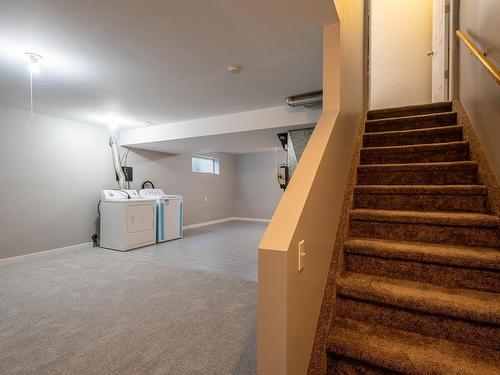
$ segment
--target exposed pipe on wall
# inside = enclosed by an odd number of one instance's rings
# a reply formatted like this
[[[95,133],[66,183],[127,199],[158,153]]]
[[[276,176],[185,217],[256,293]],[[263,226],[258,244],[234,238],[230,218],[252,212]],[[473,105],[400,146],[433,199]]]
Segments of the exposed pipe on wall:
[[[121,189],[126,189],[126,187],[125,176],[121,167],[120,161],[120,157],[118,148],[116,140],[114,136],[109,137],[109,144],[112,150],[113,163],[114,165],[115,171],[118,177],[118,182],[120,190]]]

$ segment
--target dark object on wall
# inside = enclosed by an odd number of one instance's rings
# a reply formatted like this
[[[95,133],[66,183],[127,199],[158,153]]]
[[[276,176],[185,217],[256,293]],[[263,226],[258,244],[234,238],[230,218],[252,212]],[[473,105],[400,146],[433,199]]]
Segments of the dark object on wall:
[[[289,175],[288,170],[289,172],[288,166],[285,164],[280,164],[278,167],[277,179],[281,189],[286,190],[286,188],[288,184],[289,179]]]
[[[288,133],[280,133],[276,135],[278,136],[278,137],[284,150],[287,151],[288,147]]]
[[[125,167],[121,166],[122,170],[125,176],[125,181],[128,182],[132,182],[133,180],[133,168],[131,167]],[[116,180],[119,181],[118,176],[117,174],[116,176]]]
[[[155,188],[153,183],[150,181],[149,180],[145,181],[142,185],[142,189],[153,189]]]

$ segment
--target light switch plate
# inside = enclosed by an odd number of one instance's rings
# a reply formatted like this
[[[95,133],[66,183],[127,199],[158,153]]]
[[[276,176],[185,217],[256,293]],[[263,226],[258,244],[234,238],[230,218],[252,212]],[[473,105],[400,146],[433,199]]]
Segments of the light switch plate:
[[[298,270],[300,273],[304,267],[304,258],[306,254],[305,249],[305,240],[303,240],[299,242],[298,247]]]

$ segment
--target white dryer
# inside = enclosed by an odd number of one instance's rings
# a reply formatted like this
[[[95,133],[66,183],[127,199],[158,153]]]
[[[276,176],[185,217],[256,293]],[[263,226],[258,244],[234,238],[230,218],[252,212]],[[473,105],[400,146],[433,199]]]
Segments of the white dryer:
[[[116,250],[125,251],[156,243],[156,200],[140,198],[136,190],[103,190],[100,205],[100,247]]]
[[[143,189],[139,191],[139,196],[142,198],[152,198],[156,199],[156,238],[157,242],[162,242],[182,238],[183,236],[183,197],[180,195],[166,195],[162,189]]]

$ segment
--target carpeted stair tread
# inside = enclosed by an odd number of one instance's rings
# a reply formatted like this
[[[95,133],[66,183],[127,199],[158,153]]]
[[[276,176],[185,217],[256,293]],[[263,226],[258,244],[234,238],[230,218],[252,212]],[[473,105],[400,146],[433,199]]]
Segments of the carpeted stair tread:
[[[360,185],[354,187],[354,193],[387,194],[417,194],[440,195],[446,195],[450,194],[457,195],[487,195],[489,190],[483,185]]]
[[[491,248],[460,246],[441,244],[428,244],[417,242],[394,241],[390,240],[351,238],[344,245],[344,252],[352,254],[363,255],[377,257],[438,264],[448,266],[470,268],[494,270],[500,271],[500,251]]]
[[[386,118],[394,118],[404,116],[409,116],[426,114],[444,112],[448,112],[452,110],[452,102],[438,102],[429,104],[415,105],[400,107],[394,107],[381,109],[371,110],[367,112],[367,119],[370,120]]]
[[[401,373],[393,371],[376,366],[349,358],[345,356],[334,354],[336,353],[330,353],[330,357],[328,361],[328,366],[326,372],[327,375],[341,374],[344,375],[356,375],[360,374],[367,375],[401,375]]]
[[[500,325],[500,298],[499,294],[467,289],[453,289],[430,284],[357,273],[345,273],[339,277],[337,288],[338,295],[361,300],[365,300],[382,304],[395,306],[423,312],[448,316],[471,321]]]
[[[457,112],[446,112],[444,113],[425,114],[413,116],[406,116],[394,118],[390,118],[371,120],[366,121],[365,132],[368,133],[376,132],[395,131],[415,129],[420,129],[446,126],[457,125]]]
[[[366,209],[354,209],[350,211],[349,222],[349,235],[353,237],[386,239],[402,241],[417,241],[425,243],[430,243],[498,248],[500,244],[499,237],[499,217],[480,213],[471,213],[440,211],[422,211]]]
[[[477,184],[477,163],[470,161],[460,161],[458,162],[409,163],[399,164],[379,164],[359,165],[357,169],[358,175],[357,185],[463,185]]]
[[[446,340],[425,336],[416,333],[382,327],[348,319],[337,318],[332,323],[332,328],[327,339],[327,350],[331,353],[394,371],[407,374],[473,375],[500,374],[500,357],[498,352],[491,350],[453,343]]]
[[[411,235],[395,241],[393,236],[388,236],[386,240],[370,238],[353,238],[344,244],[344,268],[345,272],[360,273],[384,277],[428,283],[445,287],[478,290],[495,293],[500,293],[500,251],[490,248],[478,247],[472,240],[471,247],[464,247],[460,241],[458,245],[441,244],[437,245],[415,242],[415,236]],[[500,337],[498,342],[500,350]]]
[[[374,171],[376,170],[381,171],[392,170],[415,171],[438,170],[452,170],[473,169],[477,169],[477,163],[473,161],[458,161],[454,162],[444,162],[422,163],[409,163],[387,164],[360,165],[357,170],[362,172],[366,171]]]
[[[456,126],[450,126],[398,131],[364,133],[363,138],[363,147],[374,147],[387,146],[408,145],[421,144],[440,143],[462,141],[463,139],[463,127],[458,125]]]
[[[481,185],[359,185],[354,187],[354,208],[392,210],[444,211],[465,212],[476,212],[485,213],[489,212],[488,195],[488,191],[486,187]]]
[[[430,211],[414,211],[392,210],[355,209],[350,212],[351,219],[362,221],[391,222],[402,223],[415,223],[440,225],[488,227],[498,227],[500,223],[500,217],[493,215],[474,213],[442,212]]]
[[[500,326],[466,319],[457,318],[446,315],[406,308],[395,305],[381,303],[367,299],[360,299],[339,295],[336,300],[335,310],[337,317],[351,319],[369,324],[376,324],[388,328],[412,332],[427,336],[434,337],[458,343],[464,343],[488,349],[500,350]]]
[[[469,157],[469,142],[465,141],[459,141],[455,142],[437,143],[412,145],[389,146],[375,147],[367,147],[361,148],[361,165],[372,164],[399,163],[415,163],[438,162],[461,161],[467,161]]]

